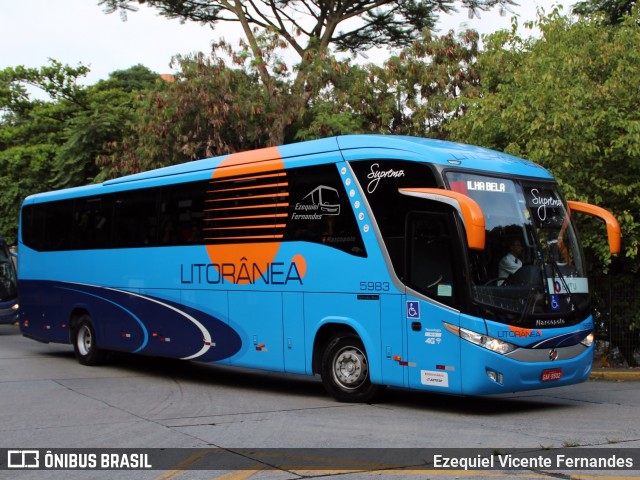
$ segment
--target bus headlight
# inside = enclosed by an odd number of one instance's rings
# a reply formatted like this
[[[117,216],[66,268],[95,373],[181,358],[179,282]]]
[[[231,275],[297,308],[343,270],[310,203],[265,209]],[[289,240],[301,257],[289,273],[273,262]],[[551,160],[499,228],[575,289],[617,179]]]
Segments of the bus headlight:
[[[456,334],[461,338],[474,344],[503,355],[507,354],[518,348],[516,345],[500,340],[490,336],[481,334],[461,327],[457,327],[453,325],[443,322],[446,329],[452,333]]]
[[[594,338],[594,333],[592,332],[586,336],[580,343],[586,347],[588,348],[589,347],[593,344]]]

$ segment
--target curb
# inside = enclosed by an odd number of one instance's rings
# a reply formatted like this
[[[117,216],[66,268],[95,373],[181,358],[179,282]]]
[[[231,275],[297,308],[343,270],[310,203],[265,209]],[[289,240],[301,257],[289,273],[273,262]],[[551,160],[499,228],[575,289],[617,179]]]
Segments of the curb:
[[[596,370],[592,370],[590,374],[590,380],[620,381],[640,381],[640,369],[626,370],[616,370],[598,369]]]

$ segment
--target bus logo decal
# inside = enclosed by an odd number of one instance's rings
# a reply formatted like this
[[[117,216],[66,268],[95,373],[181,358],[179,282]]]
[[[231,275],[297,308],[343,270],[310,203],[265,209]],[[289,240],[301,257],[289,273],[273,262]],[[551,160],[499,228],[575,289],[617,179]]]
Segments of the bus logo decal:
[[[303,285],[303,278],[306,271],[306,262],[301,255],[297,255],[289,262],[268,262],[263,265],[253,262],[249,263],[247,257],[242,257],[238,263],[227,262],[202,264],[180,264],[180,284],[203,284],[216,285],[228,283],[237,284],[244,284],[287,285],[292,282]]]
[[[292,213],[291,220],[321,220],[326,215],[332,216],[335,215],[340,215],[339,193],[337,189],[324,185],[320,185],[307,194],[301,201],[295,205],[295,211],[304,213]]]
[[[91,287],[101,290],[110,291],[135,297],[152,302],[177,313],[188,320],[193,324],[201,331],[203,338],[203,345],[201,349],[194,354],[180,358],[184,360],[190,360],[204,355],[211,347],[217,345],[213,341],[209,332],[205,326],[194,317],[172,305],[154,298],[139,294],[130,291],[126,291],[108,287],[102,287],[91,285],[84,286]],[[59,287],[75,291],[102,299],[117,306],[133,316],[143,329],[144,335],[144,339],[143,343],[134,353],[141,351],[148,343],[148,334],[147,329],[139,318],[128,309],[107,298],[83,291],[63,287]],[[167,337],[163,337],[165,342],[171,340]]]
[[[537,209],[537,214],[541,222],[542,221],[546,221],[548,215],[547,212],[547,207],[552,208],[562,208],[562,201],[554,197],[553,192],[541,192],[536,188],[532,188],[529,192],[530,197],[529,202],[532,207]]]
[[[373,163],[370,168],[370,173],[366,176],[370,181],[367,187],[368,194],[373,194],[377,188],[381,179],[386,178],[401,178],[405,176],[404,170],[396,170],[392,169],[384,170],[379,170],[379,163]]]

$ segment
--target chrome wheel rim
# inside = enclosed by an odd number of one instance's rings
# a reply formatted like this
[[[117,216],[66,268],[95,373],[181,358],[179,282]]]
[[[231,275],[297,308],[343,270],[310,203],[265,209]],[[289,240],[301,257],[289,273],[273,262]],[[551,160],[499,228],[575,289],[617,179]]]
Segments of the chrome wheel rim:
[[[91,331],[87,325],[84,325],[79,328],[77,339],[77,345],[79,353],[83,356],[85,356],[89,354],[92,348],[93,341]]]
[[[333,367],[333,373],[336,383],[346,390],[354,390],[361,386],[366,380],[368,376],[368,366],[365,354],[359,349],[352,346],[348,346],[337,352],[334,358]]]

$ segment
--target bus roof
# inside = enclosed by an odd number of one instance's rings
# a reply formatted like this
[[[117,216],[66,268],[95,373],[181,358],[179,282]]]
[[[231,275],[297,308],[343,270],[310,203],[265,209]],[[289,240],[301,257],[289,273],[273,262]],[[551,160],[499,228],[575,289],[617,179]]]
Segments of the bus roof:
[[[447,166],[457,166],[461,168],[515,175],[551,179],[551,174],[544,168],[530,161],[501,152],[482,147],[459,143],[433,139],[416,137],[383,135],[349,135],[336,138],[343,153],[348,150],[358,150],[366,155],[371,148],[404,151],[419,155],[419,160]],[[353,155],[351,159],[357,159]]]
[[[314,140],[245,152],[247,163],[270,161],[276,159],[283,159],[285,166],[294,166],[286,160],[340,151],[345,159],[349,161],[376,158],[393,158],[429,162],[445,166],[514,175],[549,179],[553,178],[548,171],[532,162],[500,152],[481,147],[446,141],[415,137],[371,134],[373,135],[347,135]],[[55,192],[48,192],[31,196],[28,200],[63,198],[70,196],[95,194],[98,186],[111,186],[209,171],[215,168],[230,155],[209,158],[161,168],[109,180],[97,185],[91,185]],[[333,161],[327,156],[327,162]]]

